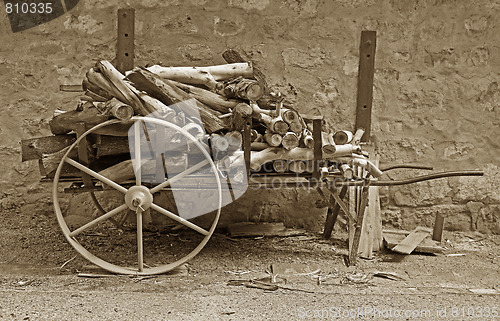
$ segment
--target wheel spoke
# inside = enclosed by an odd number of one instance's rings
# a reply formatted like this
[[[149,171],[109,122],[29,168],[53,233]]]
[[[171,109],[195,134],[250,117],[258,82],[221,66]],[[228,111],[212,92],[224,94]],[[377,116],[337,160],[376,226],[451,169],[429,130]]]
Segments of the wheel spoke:
[[[109,218],[117,214],[122,211],[126,210],[129,207],[125,204],[122,204],[122,205],[114,209],[103,215],[98,217],[90,222],[89,222],[75,230],[70,233],[69,234],[70,237],[73,237],[81,233],[87,229],[95,225],[100,222]]]
[[[126,188],[118,184],[98,173],[94,171],[80,163],[70,158],[66,157],[64,161],[78,169],[88,174],[102,182],[110,186],[123,193],[124,193],[128,192]]]
[[[157,192],[164,188],[169,186],[173,183],[194,172],[200,169],[209,163],[208,159],[206,159],[186,170],[180,173],[160,184],[151,189],[150,191],[152,194]]]
[[[144,267],[143,250],[143,211],[139,209],[138,210],[136,214],[137,216],[137,245],[138,265],[138,272],[142,272]]]
[[[134,168],[136,179],[136,185],[140,187],[142,179],[141,176],[141,147],[140,136],[141,124],[138,120],[134,124],[134,145],[135,143],[134,152],[135,155],[134,160],[135,164]]]
[[[169,211],[153,203],[152,205],[151,203],[151,208],[168,217],[204,235],[208,235],[209,233],[208,231],[202,228],[197,225],[192,223]]]

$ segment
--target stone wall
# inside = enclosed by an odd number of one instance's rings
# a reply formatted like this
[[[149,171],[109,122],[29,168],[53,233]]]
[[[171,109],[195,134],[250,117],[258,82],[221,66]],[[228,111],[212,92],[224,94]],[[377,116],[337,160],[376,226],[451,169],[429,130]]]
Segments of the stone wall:
[[[23,213],[51,215],[50,185],[40,183],[36,162],[21,163],[19,140],[49,134],[48,122],[55,108],[71,109],[75,107],[78,94],[59,92],[59,84],[78,84],[97,59],[113,59],[115,54],[117,9],[131,5],[136,8],[136,64],[161,63],[168,65],[206,65],[224,63],[221,54],[225,49],[234,48],[253,61],[266,76],[273,89],[281,91],[303,113],[324,115],[335,130],[353,128],[354,122],[360,31],[377,30],[377,43],[372,134],[381,155],[382,164],[412,162],[434,165],[435,170],[484,169],[486,177],[445,179],[382,190],[384,221],[397,227],[412,228],[418,224],[431,224],[436,212],[446,215],[446,228],[500,233],[500,155],[499,151],[500,95],[498,70],[500,66],[498,20],[500,1],[446,1],[346,0],[330,1],[308,0],[188,0],[146,0],[136,1],[100,0],[92,1],[82,0],[72,11],[50,22],[12,35],[5,13],[0,20],[0,80],[2,84],[0,99],[4,113],[0,120],[0,158],[4,171],[0,179],[1,209],[4,214]],[[277,191],[271,194],[263,193],[257,198],[250,195],[243,200],[256,213],[239,213],[243,216],[286,221],[290,224],[318,229],[324,210],[305,215],[294,207],[292,202],[300,198],[295,191]],[[414,175],[407,171],[390,172],[391,179]]]

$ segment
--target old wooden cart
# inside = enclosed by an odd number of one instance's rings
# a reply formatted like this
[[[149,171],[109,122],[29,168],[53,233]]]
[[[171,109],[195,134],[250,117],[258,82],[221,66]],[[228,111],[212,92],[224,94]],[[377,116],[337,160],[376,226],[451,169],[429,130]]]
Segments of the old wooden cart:
[[[365,170],[346,173],[338,170],[345,161],[343,156],[332,158],[326,167],[321,151],[321,145],[317,143],[313,151],[314,166],[309,174],[250,172],[250,139],[251,119],[248,120],[243,130],[243,156],[246,172],[245,178],[235,180],[221,170],[211,151],[197,138],[182,128],[161,119],[135,116],[125,124],[118,120],[108,120],[86,131],[82,129],[76,134],[63,135],[56,140],[69,144],[55,172],[45,179],[53,182],[53,199],[56,216],[63,233],[69,243],[84,257],[93,263],[114,273],[144,275],[164,273],[178,267],[198,254],[214,233],[223,206],[243,194],[248,186],[262,188],[276,188],[276,179],[280,179],[279,188],[299,188],[305,192],[318,191],[328,204],[328,215],[324,233],[329,236],[338,213],[341,209],[354,229],[350,261],[355,261],[370,186],[392,186],[449,176],[482,175],[481,171],[462,171],[437,173],[399,181],[374,180],[371,175],[380,176],[378,168],[372,168],[364,160]],[[103,155],[110,142],[102,143],[110,137],[98,134],[104,128],[118,125],[128,126],[132,134],[124,147],[133,165],[135,179],[124,180],[119,168],[109,167],[109,162],[116,163],[118,159],[108,159]],[[159,133],[164,129],[172,130],[183,136],[191,149],[196,151],[194,161],[179,171],[170,171],[164,166],[173,153],[163,153]],[[67,204],[68,195],[88,193],[97,210],[95,216],[84,222],[75,222],[71,216],[65,215],[62,203]],[[23,140],[23,155],[25,159],[35,158],[41,148],[48,150],[41,139]],[[359,198],[355,209],[349,209],[344,200],[348,186],[357,186]],[[189,210],[199,211],[200,203],[209,218],[196,223],[189,220]],[[151,153],[154,168],[143,172],[143,156]],[[320,135],[321,119],[313,119],[315,136]],[[161,222],[165,228],[161,231],[148,224]],[[357,159],[367,158],[360,153]],[[159,216],[167,220],[160,221],[155,217]],[[162,197],[169,200],[160,204]],[[84,201],[81,207],[89,207]],[[403,165],[398,167],[420,167]],[[100,160],[94,157],[100,153]],[[147,177],[152,173],[155,178]],[[61,147],[53,146],[55,150]]]

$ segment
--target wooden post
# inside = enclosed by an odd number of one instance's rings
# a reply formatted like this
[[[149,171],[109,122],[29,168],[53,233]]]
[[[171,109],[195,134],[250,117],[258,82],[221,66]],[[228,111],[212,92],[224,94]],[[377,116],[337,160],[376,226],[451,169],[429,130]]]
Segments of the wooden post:
[[[382,222],[380,210],[380,204],[378,191],[379,191],[377,186],[371,186],[368,195],[368,203],[367,212],[363,224],[359,248],[361,257],[369,259],[373,258],[373,251],[379,251],[382,247]],[[364,147],[370,153],[370,158],[378,167],[378,155],[375,154],[375,149],[371,143]],[[371,179],[376,181],[376,178]]]
[[[444,225],[444,216],[438,213],[439,214],[436,214],[435,222],[433,230],[432,240],[440,242],[442,241],[442,237]]]
[[[135,10],[131,8],[129,9],[118,9],[118,30],[117,41],[116,66],[121,73],[125,73],[125,71],[132,70],[134,66],[134,48],[135,26]]]
[[[251,117],[247,117],[245,123],[244,123],[242,139],[243,139],[243,146],[244,158],[246,169],[247,179],[248,181],[250,176],[251,146],[251,137],[250,132],[252,128],[252,121]]]
[[[365,186],[362,187],[361,198],[356,219],[355,225],[355,229],[352,242],[352,245],[349,252],[349,266],[356,265],[359,247],[362,228],[365,216],[365,211],[368,201],[368,193],[370,182],[369,178],[368,180],[365,180]]]
[[[323,238],[328,239],[330,238],[340,210],[340,204],[336,202],[333,200],[334,201],[330,201],[330,203],[328,207],[327,215],[324,228],[323,237]],[[339,196],[342,201],[346,196],[348,187],[347,186],[343,186],[340,192]],[[336,191],[332,191],[333,194]]]
[[[317,117],[313,118],[313,128],[314,150],[314,157],[313,170],[312,177],[319,181],[321,173],[320,172],[320,162],[322,159],[322,142],[321,135],[322,121],[321,117]]]
[[[376,43],[376,31],[362,31],[361,35],[359,65],[356,117],[355,129],[363,128],[365,131],[362,141],[364,142],[368,142],[370,138],[371,117],[373,89],[374,67]]]
[[[78,158],[80,163],[85,166],[89,168],[88,146],[86,136],[78,144]],[[92,178],[85,172],[81,171],[81,176],[85,187],[92,187],[93,185]],[[86,129],[85,123],[80,122],[76,124],[76,128],[77,138],[81,136],[85,133]]]

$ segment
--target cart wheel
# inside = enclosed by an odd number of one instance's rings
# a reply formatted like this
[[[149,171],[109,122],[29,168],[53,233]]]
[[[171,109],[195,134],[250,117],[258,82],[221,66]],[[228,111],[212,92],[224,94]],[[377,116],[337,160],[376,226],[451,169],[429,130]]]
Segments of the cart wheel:
[[[135,185],[121,185],[101,175],[92,169],[68,157],[71,151],[88,135],[103,127],[119,123],[119,120],[110,120],[93,127],[78,138],[70,147],[63,157],[56,171],[53,184],[53,195],[54,209],[59,224],[67,241],[85,258],[104,269],[118,274],[141,275],[161,274],[172,270],[188,261],[201,251],[212,235],[219,219],[222,205],[222,191],[220,178],[216,167],[210,155],[202,144],[192,135],[182,128],[160,119],[148,117],[133,117],[134,125],[134,160]],[[197,148],[203,159],[172,177],[164,178],[161,183],[145,185],[142,175],[140,132],[144,128],[144,124],[151,124],[159,128],[166,128],[183,136],[190,144],[190,149]],[[60,207],[61,192],[64,182],[60,182],[61,170],[66,163],[97,179],[106,191],[113,190],[118,196],[112,209],[95,218],[91,218],[87,223],[74,226],[71,221],[69,225]],[[174,184],[184,179],[196,177],[201,169],[205,170],[204,177],[211,176],[217,199],[218,206],[208,227],[195,224],[170,210],[156,204],[153,195],[163,192],[167,188],[175,192]],[[185,228],[177,229],[175,233],[165,234],[144,231],[144,222],[152,211]],[[119,217],[130,211],[134,212],[136,228],[133,232],[116,228],[115,224],[109,220],[119,221]],[[193,197],[193,203],[197,198]]]

